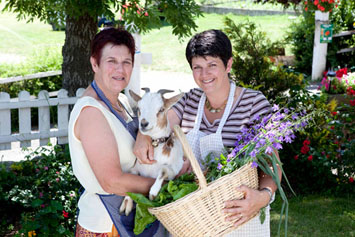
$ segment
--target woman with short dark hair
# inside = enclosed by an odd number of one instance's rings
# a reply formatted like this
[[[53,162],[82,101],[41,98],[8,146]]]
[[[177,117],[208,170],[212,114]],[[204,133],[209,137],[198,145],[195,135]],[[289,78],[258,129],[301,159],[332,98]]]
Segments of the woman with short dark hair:
[[[234,82],[229,79],[229,75],[233,62],[231,41],[221,30],[208,30],[195,35],[189,41],[186,48],[186,57],[191,67],[194,79],[199,88],[191,89],[169,112],[169,121],[172,127],[177,123],[183,130],[192,149],[202,168],[204,169],[205,158],[212,152],[218,158],[223,151],[225,147],[235,147],[236,135],[241,134],[242,128],[252,123],[254,118],[269,113],[271,106],[265,97],[261,92],[236,86]],[[270,236],[269,204],[277,188],[271,177],[259,171],[259,191],[244,186],[236,187],[236,190],[245,194],[243,200],[230,200],[226,202],[224,212],[229,214],[228,221],[232,221],[235,226],[241,226],[226,236]],[[152,151],[149,138],[144,137],[139,134],[134,152],[141,163],[149,163]],[[258,213],[262,207],[266,207],[266,221],[261,225]],[[190,170],[187,160],[182,172]]]

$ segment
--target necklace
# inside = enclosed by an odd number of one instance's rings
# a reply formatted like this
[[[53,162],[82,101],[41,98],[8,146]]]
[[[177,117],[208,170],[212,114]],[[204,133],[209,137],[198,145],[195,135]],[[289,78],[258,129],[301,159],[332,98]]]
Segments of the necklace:
[[[122,105],[118,99],[117,102],[117,106],[115,106],[112,104],[111,104],[114,109],[119,112],[123,112],[123,108]]]
[[[227,103],[227,101],[228,97],[223,104],[223,105],[218,108],[213,108],[210,103],[208,99],[206,97],[205,107],[206,105],[207,110],[208,110],[212,113],[218,113],[224,109]]]

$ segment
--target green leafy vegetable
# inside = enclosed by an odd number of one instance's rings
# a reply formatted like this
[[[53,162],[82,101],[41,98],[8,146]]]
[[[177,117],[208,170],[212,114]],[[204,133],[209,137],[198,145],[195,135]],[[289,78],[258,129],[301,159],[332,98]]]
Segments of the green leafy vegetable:
[[[143,232],[148,225],[156,220],[156,217],[149,213],[148,208],[153,207],[157,207],[162,206],[179,199],[196,190],[197,190],[198,186],[195,182],[195,178],[194,174],[184,174],[174,180],[170,181],[162,187],[156,198],[152,201],[143,195],[138,193],[134,193],[128,192],[127,195],[129,196],[137,203],[136,208],[134,234],[137,235]]]

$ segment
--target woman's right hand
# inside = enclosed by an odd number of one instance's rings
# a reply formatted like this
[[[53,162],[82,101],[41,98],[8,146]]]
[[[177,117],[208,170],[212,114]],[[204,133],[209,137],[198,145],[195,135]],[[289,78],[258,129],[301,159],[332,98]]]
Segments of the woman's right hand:
[[[144,164],[152,164],[156,162],[154,159],[154,149],[151,142],[151,138],[148,136],[144,135],[139,132],[138,131],[137,137],[133,150],[134,155],[137,157],[139,163]]]

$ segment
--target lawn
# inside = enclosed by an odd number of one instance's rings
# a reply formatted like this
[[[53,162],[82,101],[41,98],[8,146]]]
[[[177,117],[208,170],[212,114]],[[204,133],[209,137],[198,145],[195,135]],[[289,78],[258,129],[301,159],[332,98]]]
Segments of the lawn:
[[[354,196],[335,197],[323,195],[311,195],[307,196],[302,196],[294,197],[289,199],[289,209],[288,232],[288,236],[297,237],[309,236],[316,237],[334,237],[347,236],[345,237],[355,236],[355,213]],[[279,221],[282,202],[280,198],[277,198],[275,202],[271,205],[272,209],[271,214],[271,228],[272,236],[277,236],[277,232]],[[284,236],[284,232],[282,229],[280,236]]]
[[[15,13],[1,12],[0,16],[0,63],[5,61],[1,57],[22,57],[29,58],[36,53],[43,51],[43,48],[50,47],[55,49],[60,55],[62,46],[65,38],[64,31],[52,31],[50,24],[37,21],[27,24],[25,20],[17,21]],[[186,44],[189,38],[179,39],[172,34],[172,29],[169,25],[159,29],[155,29],[146,34],[142,35],[142,41],[141,52],[152,52],[153,62],[150,66],[144,65],[144,70],[172,71],[181,72],[191,72],[184,56]],[[247,17],[249,16],[239,16],[228,14],[227,16],[231,18],[236,22],[244,21],[248,19],[256,23],[267,35],[272,40],[282,39],[288,26],[295,20],[293,16],[284,15]],[[197,23],[198,27],[197,32],[213,28],[219,29],[223,29],[223,15],[211,14],[204,14],[204,17],[197,18]],[[0,4],[0,9],[2,9],[3,4]]]

